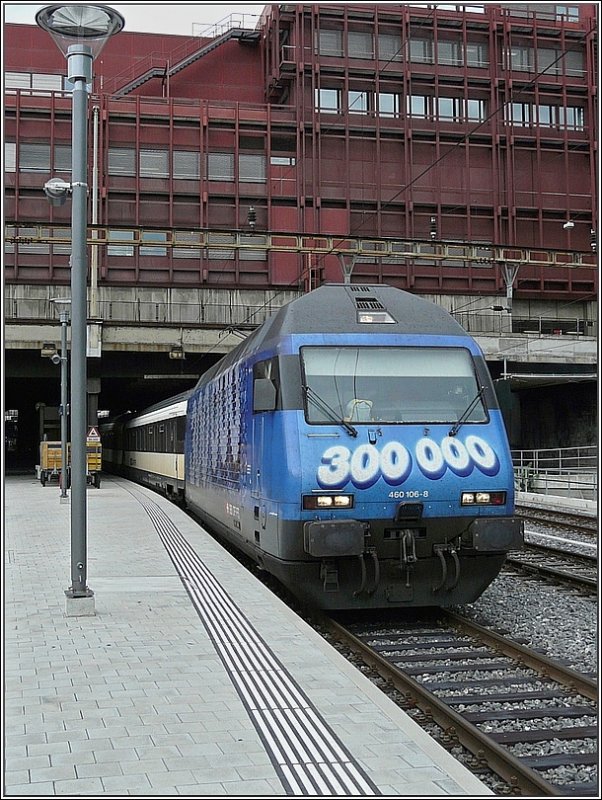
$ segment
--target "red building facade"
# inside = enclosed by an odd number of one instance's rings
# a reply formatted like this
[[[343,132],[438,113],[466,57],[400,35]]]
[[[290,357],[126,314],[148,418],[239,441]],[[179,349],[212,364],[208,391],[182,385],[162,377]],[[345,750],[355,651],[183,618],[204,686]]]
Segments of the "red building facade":
[[[255,31],[229,26],[210,39],[126,32],[109,41],[94,69],[90,118],[91,230],[99,238],[98,281],[107,286],[306,288],[321,279],[340,279],[340,260],[331,250],[346,240],[354,253],[354,280],[383,281],[411,291],[432,294],[503,294],[516,266],[515,299],[576,302],[596,293],[597,169],[597,5],[533,4],[449,6],[293,4],[267,6]],[[46,33],[34,26],[5,25],[5,282],[24,284],[69,283],[69,206],[51,208],[41,188],[50,177],[70,178],[71,99],[64,84],[65,61]]]

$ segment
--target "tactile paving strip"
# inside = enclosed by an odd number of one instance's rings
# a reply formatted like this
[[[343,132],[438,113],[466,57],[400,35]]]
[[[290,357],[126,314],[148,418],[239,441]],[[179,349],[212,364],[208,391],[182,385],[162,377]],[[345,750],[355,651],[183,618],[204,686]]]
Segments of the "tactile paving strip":
[[[178,572],[198,614],[206,629],[272,761],[287,794],[306,796],[371,796],[382,794],[359,766],[302,690],[206,566],[170,518],[154,501],[128,488],[141,504],[150,518]]]

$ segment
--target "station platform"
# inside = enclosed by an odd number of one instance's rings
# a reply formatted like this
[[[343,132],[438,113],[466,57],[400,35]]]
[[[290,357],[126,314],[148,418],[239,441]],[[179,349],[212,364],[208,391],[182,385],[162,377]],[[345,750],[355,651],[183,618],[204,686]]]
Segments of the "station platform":
[[[528,492],[516,492],[516,503],[537,509],[548,510],[555,510],[567,513],[573,513],[587,517],[597,517],[598,511],[598,502],[595,500],[590,500],[566,496]]]
[[[440,746],[359,671],[249,573],[198,524],[177,507],[151,491],[121,479],[104,477],[101,488],[88,487],[88,585],[94,593],[92,615],[67,614],[65,591],[70,583],[70,508],[51,484],[43,488],[33,475],[5,478],[5,601],[4,796],[86,795],[159,796],[487,796],[493,793]]]

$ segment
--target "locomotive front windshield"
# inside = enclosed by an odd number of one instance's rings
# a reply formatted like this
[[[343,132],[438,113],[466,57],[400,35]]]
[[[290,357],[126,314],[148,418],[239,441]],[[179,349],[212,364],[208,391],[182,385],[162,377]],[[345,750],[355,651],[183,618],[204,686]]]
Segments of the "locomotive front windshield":
[[[370,423],[455,423],[461,420],[467,423],[487,422],[487,416],[470,353],[462,348],[363,347],[302,347],[301,354],[304,377],[306,421],[313,424],[332,423],[335,419],[353,424]]]

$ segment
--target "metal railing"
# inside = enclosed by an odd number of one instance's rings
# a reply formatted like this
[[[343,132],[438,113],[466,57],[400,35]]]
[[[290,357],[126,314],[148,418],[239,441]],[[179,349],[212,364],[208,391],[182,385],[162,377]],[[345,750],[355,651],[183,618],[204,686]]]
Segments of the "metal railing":
[[[562,448],[556,448],[521,450],[512,450],[512,456],[515,474],[515,486],[517,490],[544,494],[566,496],[584,499],[597,499],[598,491],[598,446],[593,445]]]

